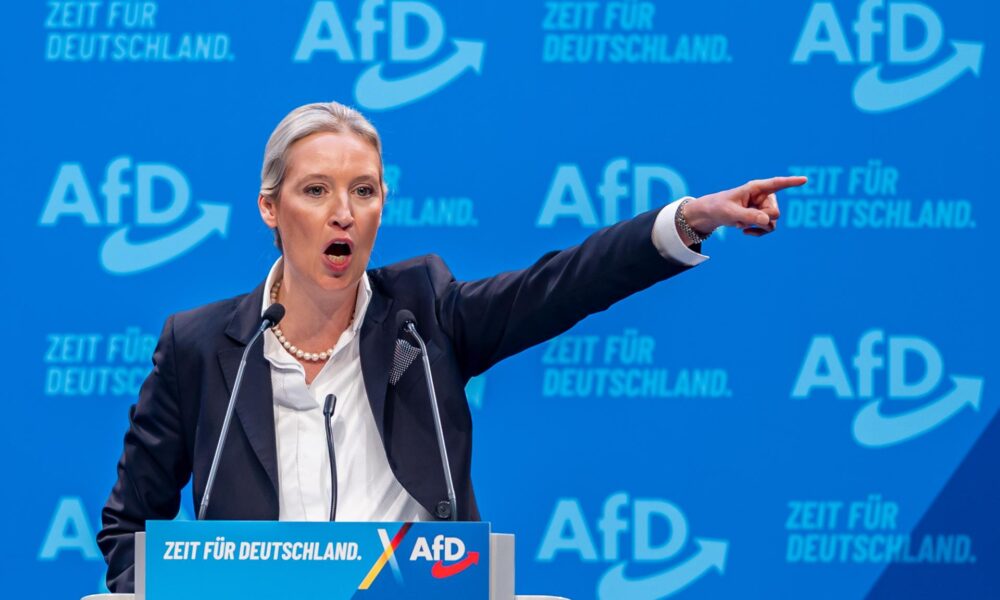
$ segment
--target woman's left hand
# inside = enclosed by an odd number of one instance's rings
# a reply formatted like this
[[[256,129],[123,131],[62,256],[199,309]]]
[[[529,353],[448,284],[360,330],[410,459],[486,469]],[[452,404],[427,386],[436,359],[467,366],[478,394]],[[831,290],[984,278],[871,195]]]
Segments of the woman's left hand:
[[[684,208],[684,216],[691,228],[700,233],[708,233],[721,226],[740,227],[745,234],[756,236],[765,235],[775,230],[780,214],[776,193],[787,188],[801,186],[807,182],[807,178],[800,176],[790,176],[750,181],[738,187],[700,197],[687,203]]]

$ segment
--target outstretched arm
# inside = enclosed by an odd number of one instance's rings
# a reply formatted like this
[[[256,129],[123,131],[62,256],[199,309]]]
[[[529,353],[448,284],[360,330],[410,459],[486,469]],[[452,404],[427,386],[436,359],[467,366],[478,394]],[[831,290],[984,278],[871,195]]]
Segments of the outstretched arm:
[[[605,310],[615,302],[679,273],[696,264],[672,252],[662,240],[669,235],[680,236],[683,245],[695,245],[680,229],[663,231],[666,208],[648,212],[594,233],[578,246],[546,254],[530,267],[476,281],[458,282],[444,266],[430,269],[433,285],[438,291],[438,318],[454,344],[465,374],[470,377],[481,373],[500,360],[562,333],[588,315]],[[751,236],[772,232],[780,215],[774,194],[781,189],[806,183],[803,177],[780,177],[767,180],[753,181],[734,189],[690,200],[682,209],[689,225],[697,231],[706,234],[721,226],[738,226]],[[664,226],[672,228],[678,225],[668,220]],[[669,214],[674,214],[677,205],[671,205]]]

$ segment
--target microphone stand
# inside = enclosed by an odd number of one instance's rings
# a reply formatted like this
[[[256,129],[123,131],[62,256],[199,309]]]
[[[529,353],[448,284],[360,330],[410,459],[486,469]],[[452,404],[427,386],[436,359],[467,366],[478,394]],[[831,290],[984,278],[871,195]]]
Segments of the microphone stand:
[[[211,465],[204,493],[199,508],[197,519],[204,520],[210,500],[211,493],[213,489],[222,453],[230,426],[238,392],[240,388],[249,353],[253,345],[266,329],[280,321],[284,314],[284,307],[279,304],[273,304],[266,310],[260,325],[243,352],[227,407],[220,435]]]
[[[325,425],[331,480],[331,489],[330,522],[335,521],[336,513],[338,485],[337,478],[337,469],[335,457],[335,450],[332,431],[332,419],[334,412],[337,399],[333,393],[327,395],[323,410]]]
[[[425,343],[417,331],[413,320],[407,320],[403,326],[404,331],[410,333],[420,346],[422,362],[425,373],[425,380],[427,385],[434,422],[438,445],[445,478],[449,506],[450,520],[457,521],[457,507],[456,496],[451,474],[449,458],[447,454],[441,418],[439,412],[438,403],[432,379],[431,368]],[[438,517],[442,516],[439,511]]]

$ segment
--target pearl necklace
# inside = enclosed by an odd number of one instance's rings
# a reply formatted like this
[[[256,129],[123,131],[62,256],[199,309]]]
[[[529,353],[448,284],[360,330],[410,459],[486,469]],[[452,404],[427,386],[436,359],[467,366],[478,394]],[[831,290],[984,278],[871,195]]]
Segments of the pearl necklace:
[[[278,325],[274,325],[271,329],[283,347],[292,355],[299,359],[311,362],[317,362],[326,361],[334,352],[334,346],[328,349],[318,353],[313,353],[307,352],[295,346],[288,341]],[[279,289],[281,285],[281,280],[274,283],[271,289],[270,294],[271,304],[277,303]]]

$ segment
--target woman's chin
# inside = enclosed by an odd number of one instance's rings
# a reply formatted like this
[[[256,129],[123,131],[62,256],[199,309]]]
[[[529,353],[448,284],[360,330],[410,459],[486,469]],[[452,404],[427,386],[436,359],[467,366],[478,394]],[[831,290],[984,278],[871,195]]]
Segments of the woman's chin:
[[[322,274],[316,281],[322,289],[333,292],[348,289],[352,289],[360,280],[364,271],[356,268],[351,268],[340,270],[329,269],[325,268]]]

